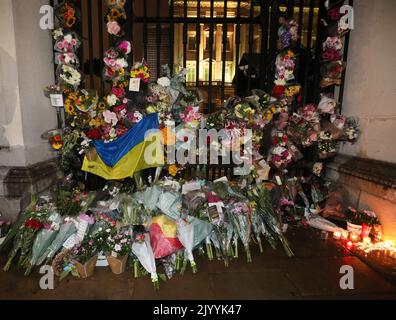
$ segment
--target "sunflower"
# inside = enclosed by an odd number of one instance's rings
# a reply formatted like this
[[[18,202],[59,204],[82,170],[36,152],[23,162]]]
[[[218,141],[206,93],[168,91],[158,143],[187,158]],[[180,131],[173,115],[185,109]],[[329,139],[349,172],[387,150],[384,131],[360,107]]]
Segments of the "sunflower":
[[[76,22],[76,18],[75,17],[71,17],[67,19],[66,23],[66,27],[68,28],[72,28]]]
[[[71,116],[75,116],[77,114],[76,111],[75,107],[69,103],[66,103],[65,105],[65,109],[67,113]]]
[[[117,20],[121,15],[120,11],[116,8],[112,8],[111,10],[110,8],[110,12],[109,15],[112,20]]]
[[[107,105],[105,101],[101,100],[98,104],[97,106],[99,110],[103,111],[107,109]]]

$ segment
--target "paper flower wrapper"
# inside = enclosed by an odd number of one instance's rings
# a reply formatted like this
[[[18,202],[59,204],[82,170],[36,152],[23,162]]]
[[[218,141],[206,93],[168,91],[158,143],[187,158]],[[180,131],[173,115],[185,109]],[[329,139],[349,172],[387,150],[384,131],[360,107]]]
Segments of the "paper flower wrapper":
[[[159,289],[159,278],[157,274],[156,267],[156,263],[152,247],[151,247],[149,234],[144,234],[144,240],[140,241],[134,242],[132,246],[132,251],[146,271],[151,275],[151,279],[156,289]]]

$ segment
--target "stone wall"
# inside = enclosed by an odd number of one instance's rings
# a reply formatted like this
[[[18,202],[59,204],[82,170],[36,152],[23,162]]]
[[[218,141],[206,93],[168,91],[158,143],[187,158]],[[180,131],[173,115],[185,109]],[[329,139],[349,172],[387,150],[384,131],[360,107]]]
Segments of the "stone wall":
[[[389,163],[340,155],[327,167],[327,175],[330,179],[339,183],[345,196],[345,204],[360,209],[365,209],[374,211],[382,223],[384,234],[384,239],[396,242],[396,165]]]

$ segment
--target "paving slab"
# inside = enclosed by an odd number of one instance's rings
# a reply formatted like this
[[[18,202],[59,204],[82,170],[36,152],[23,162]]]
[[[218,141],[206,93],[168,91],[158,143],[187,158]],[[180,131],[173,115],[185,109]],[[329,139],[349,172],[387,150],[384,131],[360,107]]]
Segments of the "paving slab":
[[[303,296],[323,296],[336,295],[342,297],[348,295],[350,296],[362,294],[395,294],[396,299],[396,288],[368,266],[355,257],[322,257],[324,258],[300,259],[294,264],[292,268],[285,270],[286,275],[297,287]],[[342,290],[340,287],[340,278],[344,275],[340,273],[340,268],[345,265],[353,266],[354,274],[354,290]]]
[[[212,275],[213,279],[215,295],[217,299],[224,300],[253,300],[276,299],[298,299],[300,295],[297,289],[290,280],[289,281],[281,271],[266,271],[265,272],[255,273],[237,273],[232,276],[229,274],[218,274]]]

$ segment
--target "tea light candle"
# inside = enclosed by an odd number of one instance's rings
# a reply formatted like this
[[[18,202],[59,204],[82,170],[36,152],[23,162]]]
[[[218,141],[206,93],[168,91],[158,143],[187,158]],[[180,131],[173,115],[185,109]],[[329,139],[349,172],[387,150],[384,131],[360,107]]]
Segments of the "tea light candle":
[[[371,238],[369,237],[364,237],[363,240],[364,243],[369,244],[371,243]]]
[[[341,232],[341,236],[343,240],[347,240],[349,238],[349,234],[348,231],[344,230]]]
[[[337,230],[333,232],[333,238],[337,240],[339,240],[341,237],[341,232]]]
[[[354,242],[357,242],[359,239],[359,235],[357,233],[353,233],[353,231],[350,235],[350,240]]]

